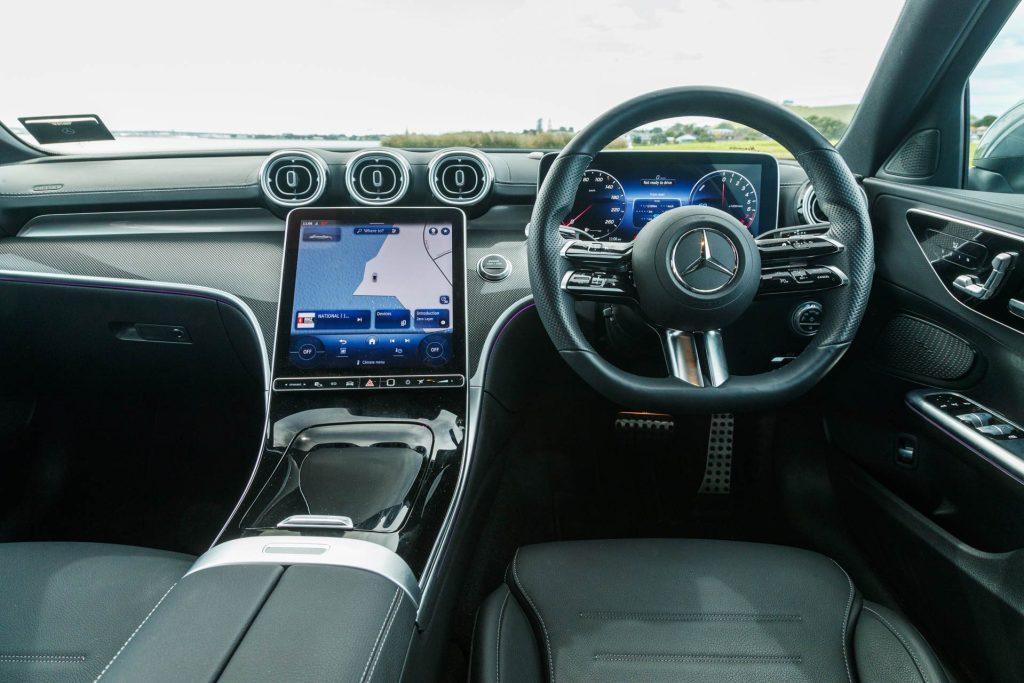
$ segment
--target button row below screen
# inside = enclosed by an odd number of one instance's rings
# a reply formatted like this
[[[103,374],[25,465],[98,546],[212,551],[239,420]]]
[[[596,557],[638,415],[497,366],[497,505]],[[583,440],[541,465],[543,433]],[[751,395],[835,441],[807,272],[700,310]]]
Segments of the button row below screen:
[[[301,378],[281,378],[274,381],[274,391],[319,391],[342,390],[403,389],[428,388],[447,388],[464,386],[465,380],[464,375],[418,375],[414,376],[388,376]]]

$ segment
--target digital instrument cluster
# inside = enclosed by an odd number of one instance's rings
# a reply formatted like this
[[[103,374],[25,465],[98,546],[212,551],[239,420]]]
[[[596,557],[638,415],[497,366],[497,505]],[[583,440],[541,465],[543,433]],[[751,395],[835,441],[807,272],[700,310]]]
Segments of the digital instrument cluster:
[[[777,160],[769,154],[738,152],[613,152],[599,153],[583,176],[572,207],[561,223],[564,228],[590,239],[617,242],[632,241],[645,225],[664,212],[681,206],[698,205],[720,209],[733,216],[755,236],[776,228],[778,217],[779,173]],[[549,154],[541,161],[540,178],[541,183],[557,154]]]

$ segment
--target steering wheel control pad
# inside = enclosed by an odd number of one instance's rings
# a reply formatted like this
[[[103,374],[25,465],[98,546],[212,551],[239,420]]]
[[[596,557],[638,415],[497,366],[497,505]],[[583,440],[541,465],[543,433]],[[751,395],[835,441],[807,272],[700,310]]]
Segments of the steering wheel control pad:
[[[635,240],[633,248],[633,275],[641,310],[655,323],[665,328],[693,331],[702,331],[722,328],[739,318],[752,302],[758,291],[761,267],[757,245],[747,229],[732,216],[718,209],[700,206],[684,206],[665,212],[646,225]]]

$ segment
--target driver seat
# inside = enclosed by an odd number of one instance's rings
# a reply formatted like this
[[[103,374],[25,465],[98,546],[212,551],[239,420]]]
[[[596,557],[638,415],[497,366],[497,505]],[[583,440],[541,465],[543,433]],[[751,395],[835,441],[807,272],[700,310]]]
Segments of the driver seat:
[[[833,561],[814,552],[772,545],[708,540],[653,539],[551,543],[520,548],[508,569],[504,585],[485,601],[478,614],[472,654],[472,680],[479,682],[588,681],[672,681],[880,683],[944,683],[948,680],[931,649],[914,627],[896,613],[862,599],[845,571]]]

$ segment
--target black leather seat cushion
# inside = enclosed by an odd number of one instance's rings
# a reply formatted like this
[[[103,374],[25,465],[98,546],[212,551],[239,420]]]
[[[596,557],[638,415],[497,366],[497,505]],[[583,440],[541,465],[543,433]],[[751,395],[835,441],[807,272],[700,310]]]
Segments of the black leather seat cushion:
[[[83,543],[0,543],[0,681],[52,682],[95,681],[191,565],[194,558],[181,554],[123,546]]]
[[[589,681],[848,682],[946,682],[940,665],[918,632],[894,612],[863,601],[845,571],[830,559],[812,552],[777,546],[734,542],[666,539],[569,542],[520,548],[507,573],[505,585],[489,597],[480,610],[473,648],[473,679],[477,681]]]

